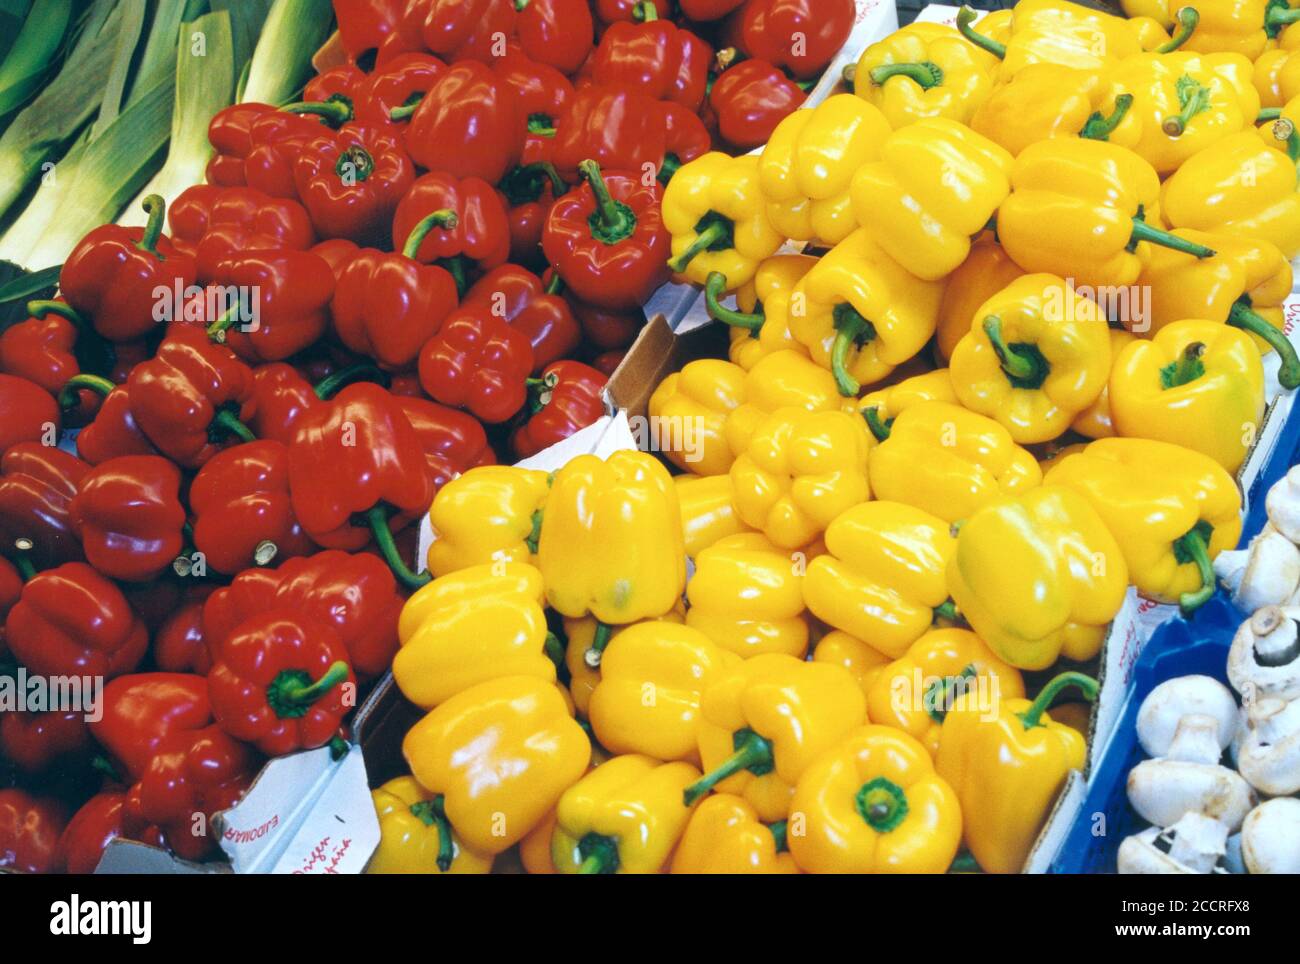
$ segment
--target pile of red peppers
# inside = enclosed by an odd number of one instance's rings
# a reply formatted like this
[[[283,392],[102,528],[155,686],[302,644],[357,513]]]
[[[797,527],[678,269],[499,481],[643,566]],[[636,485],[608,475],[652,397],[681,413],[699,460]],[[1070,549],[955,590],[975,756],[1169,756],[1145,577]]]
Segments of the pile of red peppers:
[[[29,317],[0,332],[0,869],[89,873],[116,836],[148,842],[192,861],[217,856],[212,816],[235,803],[268,758],[310,748],[345,747],[347,717],[369,685],[387,671],[398,645],[396,622],[406,595],[428,578],[411,570],[416,529],[439,487],[471,467],[531,456],[601,417],[604,385],[645,321],[640,306],[668,277],[669,238],[659,214],[663,188],[679,166],[715,148],[739,153],[763,145],[845,43],[854,20],[854,0],[333,0],[345,62],[316,76],[293,105],[235,104],[211,119],[208,175],[170,203],[150,196],[145,228],[105,225],[86,234],[62,267],[55,296],[28,303]],[[4,704],[33,679],[62,677],[103,687],[93,711]]]

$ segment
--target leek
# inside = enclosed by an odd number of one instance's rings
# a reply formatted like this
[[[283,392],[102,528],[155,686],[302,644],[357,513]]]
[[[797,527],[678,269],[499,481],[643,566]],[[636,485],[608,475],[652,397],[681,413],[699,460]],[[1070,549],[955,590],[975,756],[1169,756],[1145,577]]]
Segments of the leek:
[[[275,0],[268,14],[250,64],[249,74],[240,96],[241,102],[255,102],[279,105],[289,102],[312,74],[311,57],[333,30],[333,14],[330,0]]]
[[[61,48],[72,15],[72,0],[36,0],[0,69],[0,115],[5,115],[15,110],[35,94],[57,53]]]

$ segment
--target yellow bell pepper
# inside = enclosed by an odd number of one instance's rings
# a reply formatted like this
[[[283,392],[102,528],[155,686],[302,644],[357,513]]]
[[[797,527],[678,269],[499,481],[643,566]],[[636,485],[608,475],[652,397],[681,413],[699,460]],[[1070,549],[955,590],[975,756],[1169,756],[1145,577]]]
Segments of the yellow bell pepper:
[[[760,264],[753,280],[736,292],[737,310],[719,304],[718,298],[724,285],[719,276],[711,276],[705,290],[706,304],[711,317],[730,326],[729,359],[748,372],[762,358],[777,351],[789,349],[806,355],[806,349],[790,334],[789,325],[791,296],[796,285],[817,261],[815,257],[798,253],[772,256]]]
[[[1186,320],[1164,327],[1151,341],[1139,340],[1125,348],[1114,364],[1109,387],[1112,415],[1119,436],[1159,439],[1206,455],[1234,474],[1240,467],[1256,437],[1265,411],[1264,369],[1250,337],[1236,329],[1204,320]]]
[[[1009,176],[1013,158],[1004,148],[960,123],[946,118],[927,118],[892,133],[881,147],[879,160],[862,165],[853,177],[851,191],[855,216],[879,246],[911,274],[926,281],[938,281],[952,272],[969,255],[971,238],[982,231],[1010,191]]]
[[[714,788],[743,796],[766,822],[785,819],[792,790],[807,766],[865,720],[865,699],[857,682],[845,669],[828,663],[806,662],[785,654],[758,655],[740,663],[704,691],[698,744],[706,774],[686,788],[683,798],[689,806]]]
[[[947,567],[947,589],[966,622],[1004,662],[1023,670],[1045,669],[1062,656],[1078,661],[1089,659],[1099,652],[1108,625],[1121,606],[1128,586],[1127,564],[1115,539],[1088,501],[1074,491],[1058,486],[1041,486],[1017,498],[992,503],[974,514],[959,530],[956,549]]]
[[[804,563],[792,559],[792,552],[775,548],[762,534],[756,533],[725,538],[699,554],[694,574],[687,586],[688,607],[686,624],[701,632],[724,649],[745,658],[761,653],[779,652],[803,658],[808,648],[809,631],[802,591]]]
[[[509,466],[488,465],[473,468],[444,485],[435,496],[429,515],[435,538],[427,554],[428,569],[435,577],[493,561],[534,563],[541,518],[541,509],[549,490],[548,474],[544,472]]]
[[[740,660],[697,629],[671,622],[647,621],[624,628],[611,641],[601,662],[601,678],[590,698],[589,718],[597,740],[614,754],[641,753],[662,761],[679,760],[697,762],[701,692]]]
[[[548,813],[563,793],[586,771],[592,748],[586,733],[570,715],[557,687],[531,677],[505,676],[467,689],[430,712],[407,733],[401,748],[413,776],[426,789],[441,799],[442,823],[448,823],[470,849],[482,854],[498,854],[524,838]],[[442,833],[443,857],[450,857],[451,833]]]
[[[566,639],[564,661],[570,677],[568,688],[576,712],[586,719],[590,714],[590,697],[602,678],[598,660],[593,660],[597,665],[592,666],[588,654],[597,646],[596,652],[602,652],[622,632],[631,626],[613,627],[603,624],[591,617],[563,619],[563,627]],[[679,603],[674,610],[653,621],[685,624],[684,606]]]
[[[997,228],[1000,243],[1021,268],[1031,272],[1048,272],[1087,286],[1127,286],[1135,282],[1153,244],[1171,247],[1192,257],[1210,257],[1214,251],[1176,237],[1158,227],[1159,180],[1154,169],[1138,155],[1120,146],[1097,140],[1054,138],[1029,145],[1018,155],[1011,173],[1012,192],[998,211]]]
[[[1025,274],[990,233],[985,233],[976,240],[966,260],[949,276],[939,310],[939,317],[936,333],[936,346],[940,357],[949,361],[958,342],[970,331],[976,311],[992,296]]]
[[[1145,439],[1114,438],[1095,441],[1082,452],[1057,460],[1046,476],[1045,484],[1069,487],[1086,498],[1117,539],[1132,581],[1139,592],[1163,603],[1178,602],[1185,612],[1192,612],[1212,596],[1217,586],[1212,561],[1222,550],[1235,548],[1242,532],[1242,502],[1235,478],[1209,456],[1169,443]]]
[[[1164,183],[1161,193],[1161,211],[1172,226],[1267,241],[1277,246],[1288,259],[1300,252],[1300,194],[1297,190],[1296,156],[1290,157],[1271,136],[1268,144],[1248,129],[1229,136],[1188,158]]]
[[[1002,698],[1022,698],[1025,692],[1021,673],[1000,660],[975,633],[955,627],[931,630],[915,641],[903,655],[878,674],[872,687],[867,692],[868,719],[872,722],[902,730],[923,744],[933,757],[938,751],[940,731],[945,717],[957,698],[968,692],[979,692],[984,700],[995,703]]]
[[[846,669],[858,682],[864,694],[868,693],[875,680],[893,660],[888,656],[849,633],[836,629],[828,633],[818,641],[813,653],[813,661],[833,664]]]
[[[707,798],[695,809],[673,857],[671,868],[672,874],[796,874],[800,872],[788,850],[785,820],[769,824],[762,823],[753,807],[740,797],[729,794],[716,794]]]
[[[1078,414],[1072,422],[1070,427],[1071,431],[1090,439],[1113,437],[1116,433],[1111,412],[1109,382],[1094,402]],[[1111,372],[1115,372],[1115,366],[1122,350],[1135,340],[1135,336],[1123,328],[1110,328],[1109,335],[1111,362]]]
[[[794,408],[781,408],[764,419],[754,431],[746,451],[737,458],[731,469],[734,502],[743,522],[763,532],[775,546],[786,550],[802,548],[815,540],[839,513],[870,498],[867,467],[870,438],[864,420],[843,412],[810,412]]]
[[[612,757],[565,791],[557,807],[557,824],[552,839],[552,860],[562,874],[650,874],[662,872],[692,813],[691,805],[683,805],[683,789],[700,775],[696,768],[685,762],[663,763],[641,754]]]
[[[1300,358],[1289,338],[1283,333],[1284,311],[1282,305],[1292,290],[1292,268],[1279,249],[1265,241],[1180,229],[1175,233],[1194,242],[1214,246],[1217,255],[1199,262],[1170,253],[1155,252],[1139,277],[1139,284],[1150,293],[1150,327],[1157,331],[1169,324],[1186,319],[1202,319],[1224,323],[1243,330],[1260,340],[1257,344],[1277,351],[1280,359],[1279,382],[1287,390],[1300,386]]]
[[[889,428],[898,415],[916,405],[926,402],[939,402],[956,403],[957,399],[949,371],[944,367],[902,380],[886,387],[869,392],[858,403],[858,407],[877,441],[883,441],[889,437]]]
[[[804,599],[810,611],[828,625],[840,629],[892,658],[898,658],[938,620],[954,618],[944,575],[956,544],[948,523],[915,507],[895,502],[874,501],[860,504],[839,515],[826,531],[827,554],[810,562],[804,581]]]
[[[720,359],[698,359],[666,377],[653,392],[648,403],[648,415],[658,423],[659,443],[656,450],[681,470],[701,475],[721,475],[728,472],[734,459],[723,434],[726,418],[743,400],[743,389],[746,373],[740,366]]]
[[[554,875],[558,873],[551,855],[551,843],[557,819],[554,808],[520,843],[519,848],[520,863],[527,874],[534,875]]]
[[[663,222],[672,237],[672,258],[668,265],[680,277],[703,286],[713,273],[726,277],[725,291],[733,291],[753,278],[760,262],[774,254],[786,239],[770,224],[760,186],[758,159],[752,155],[733,158],[720,152],[710,152],[680,167],[665,190],[662,203]]]
[[[401,646],[393,661],[393,677],[408,700],[425,709],[431,709],[469,687],[502,676],[527,675],[552,685],[555,680],[555,664],[546,651],[558,649],[558,641],[548,639],[541,572],[526,563],[489,563],[454,572],[426,584],[406,601],[397,626]]]
[[[913,406],[894,419],[883,442],[872,450],[869,459],[869,478],[877,499],[909,504],[951,524],[966,518],[983,506],[999,498],[1026,491],[1041,483],[1041,473],[1032,454],[1015,443],[1007,429],[992,419],[947,402],[927,402]]]
[[[1003,42],[982,23],[982,32],[974,31],[975,11],[963,6],[957,17],[957,28],[967,39],[1001,59],[998,77],[1007,81],[1030,65],[1044,62],[1091,70],[1105,68],[1142,51],[1140,25],[1104,12],[1062,0],[1020,0],[1013,10],[1010,30]]]
[[[964,124],[993,89],[993,76],[999,65],[998,59],[965,39],[955,28],[942,24],[916,22],[908,25],[866,48],[855,66],[846,70],[846,79],[851,81],[856,95],[877,107],[895,130],[927,117],[946,117]]]
[[[1090,700],[1096,698],[1097,682],[1076,672],[1062,673],[1044,686],[1034,701],[1014,698],[986,706],[975,693],[960,697],[945,718],[936,763],[937,772],[955,789],[964,817],[965,842],[982,870],[989,873],[1019,873],[1070,771],[1083,768],[1087,746],[1080,732],[1054,721],[1045,711],[1066,686],[1078,686]]]
[[[486,874],[491,872],[494,857],[479,855],[468,849],[449,830],[441,798],[421,786],[412,776],[391,779],[371,793],[382,835],[379,844],[365,869],[366,874]],[[442,847],[442,833],[450,832],[451,844],[449,848]]]
[[[830,371],[841,396],[856,397],[862,385],[878,382],[921,351],[934,333],[944,286],[938,281],[923,281],[908,272],[876,242],[866,228],[853,233],[824,256],[797,285],[793,298],[803,298],[803,311],[790,313],[790,332],[807,349],[813,361]]]
[[[1194,53],[1146,54],[1133,57],[1118,64],[1107,73],[1113,92],[1101,108],[1104,114],[1114,109],[1116,97],[1125,92],[1134,98],[1129,114],[1135,118],[1140,137],[1131,149],[1145,159],[1163,176],[1175,171],[1187,158],[1228,135],[1252,127],[1260,109],[1259,95],[1252,83],[1252,64],[1244,55],[1232,53],[1198,54]]]
[[[1048,441],[1062,434],[1078,414],[1094,403],[1106,384],[1111,364],[1107,324],[1094,303],[1081,297],[1060,278],[1045,273],[1022,276],[978,308],[970,332],[959,341],[951,357],[950,372],[957,396],[966,408],[996,420],[1007,429],[1013,441],[1023,444]]]
[[[733,504],[731,479],[729,474],[707,477],[684,475],[674,477],[681,511],[686,555],[693,560],[703,550],[727,537],[753,531],[740,518]]]
[[[1300,48],[1300,31],[1287,28],[1281,31],[1276,39],[1276,45],[1267,49],[1254,60],[1253,81],[1263,108],[1280,108],[1300,93],[1300,58],[1294,55]]]
[[[812,412],[839,411],[843,406],[843,399],[830,372],[799,352],[781,350],[760,359],[749,372],[745,381],[745,401],[729,415],[724,431],[730,448],[737,457],[746,451],[757,427],[772,413],[784,407],[796,407]]]
[[[946,873],[962,841],[962,813],[955,791],[936,773],[929,754],[919,742],[899,729],[867,724],[858,728],[806,769],[797,786],[790,812],[805,819],[804,833],[790,833],[791,851],[798,866],[812,873]]]
[[[769,222],[782,235],[795,241],[813,241],[826,246],[836,245],[860,226],[852,207],[849,188],[857,168],[877,158],[882,144],[890,132],[890,125],[878,108],[850,94],[832,95],[818,107],[796,110],[778,124],[760,158],[759,177]]]
[[[1173,25],[1174,21],[1170,14],[1168,0],[1120,0],[1120,7],[1130,19],[1146,17],[1156,20],[1163,28],[1168,29]]]
[[[1200,15],[1200,24],[1186,45],[1186,49],[1207,52],[1234,51],[1252,60],[1259,57],[1274,41],[1280,31],[1289,24],[1300,19],[1300,10],[1290,9],[1286,0],[1195,0],[1195,5]]]
[[[676,491],[666,468],[650,454],[619,450],[604,461],[591,454],[573,459],[554,476],[539,539],[538,565],[544,579],[547,603],[564,616],[579,617],[590,613],[605,624],[623,624],[660,616],[672,610],[685,587],[685,555],[682,524]]]

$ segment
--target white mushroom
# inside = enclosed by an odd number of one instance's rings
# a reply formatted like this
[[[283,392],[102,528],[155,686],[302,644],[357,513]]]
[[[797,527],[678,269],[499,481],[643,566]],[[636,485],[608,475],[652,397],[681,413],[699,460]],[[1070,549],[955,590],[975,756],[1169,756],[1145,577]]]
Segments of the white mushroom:
[[[1300,790],[1300,700],[1285,701],[1272,696],[1254,701],[1246,706],[1246,729],[1235,748],[1235,756],[1239,772],[1257,790],[1270,796],[1287,796]]]
[[[1214,716],[1193,714],[1182,717],[1164,757],[1143,761],[1130,772],[1127,782],[1128,800],[1140,816],[1156,826],[1170,827],[1188,813],[1196,813],[1221,820],[1230,830],[1235,830],[1256,802],[1254,791],[1239,774],[1219,764],[1223,749],[1219,741],[1220,723]]]
[[[1263,802],[1245,818],[1242,831],[1242,855],[1248,871],[1253,874],[1300,874],[1300,800],[1284,797]]]
[[[1119,874],[1205,874],[1226,872],[1219,864],[1226,851],[1228,828],[1218,820],[1195,813],[1187,813],[1175,825],[1163,830],[1155,826],[1127,838],[1120,845],[1117,860]]]
[[[1230,684],[1247,700],[1271,697],[1290,700],[1300,697],[1300,624],[1300,607],[1267,606],[1257,611],[1239,627],[1234,637],[1228,657],[1227,673]]]
[[[1269,520],[1275,528],[1294,543],[1300,543],[1300,466],[1293,466],[1284,477],[1272,486],[1266,495],[1265,506]]]
[[[1166,681],[1155,687],[1142,703],[1138,713],[1136,726],[1139,743],[1149,757],[1166,756],[1181,719],[1188,715],[1211,716],[1217,723],[1217,740],[1220,753],[1231,744],[1238,726],[1238,707],[1232,693],[1223,684],[1208,676],[1192,675]]]
[[[1216,577],[1230,590],[1232,602],[1242,611],[1251,612],[1268,605],[1287,605],[1293,603],[1300,585],[1300,548],[1270,525],[1266,525],[1244,550],[1222,552],[1212,561]]]

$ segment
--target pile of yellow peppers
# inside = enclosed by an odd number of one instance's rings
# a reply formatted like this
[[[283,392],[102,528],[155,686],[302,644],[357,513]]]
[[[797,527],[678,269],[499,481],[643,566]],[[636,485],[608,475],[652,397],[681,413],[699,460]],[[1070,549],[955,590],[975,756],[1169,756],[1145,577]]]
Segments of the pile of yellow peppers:
[[[945,872],[969,862],[997,874],[1021,871],[1069,773],[1085,763],[1084,712],[1098,685],[1086,674],[1129,590],[1192,612],[1214,593],[1213,558],[1241,537],[1240,469],[1264,418],[1267,385],[1300,386],[1300,362],[1282,326],[1300,234],[1300,12],[1281,0],[1125,0],[1126,19],[1061,0],[1025,0],[979,21],[964,8],[955,25],[914,24],[867,48],[845,75],[849,91],[787,117],[761,152],[736,159],[713,153],[679,168],[663,195],[675,274],[700,286],[712,317],[732,327],[729,357],[694,360],[658,386],[648,416],[693,425],[681,449],[578,457],[553,474],[508,467],[476,467],[442,488],[432,507],[431,581],[405,604],[393,674],[404,696],[428,713],[402,745],[410,773],[374,791],[384,837],[370,871],[483,873],[519,864],[529,873],[756,873]]]

